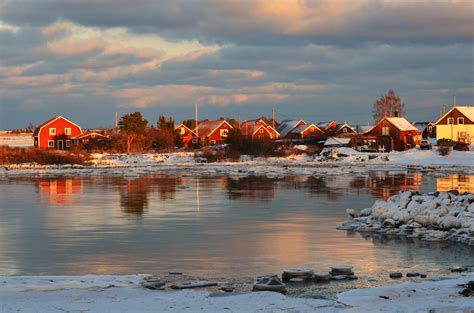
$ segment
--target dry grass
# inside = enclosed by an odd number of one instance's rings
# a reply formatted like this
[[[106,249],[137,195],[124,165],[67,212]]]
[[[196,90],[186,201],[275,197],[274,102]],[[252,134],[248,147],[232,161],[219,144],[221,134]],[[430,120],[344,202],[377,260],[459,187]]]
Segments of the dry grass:
[[[90,162],[90,155],[83,153],[73,153],[65,151],[49,150],[39,149],[31,147],[27,148],[19,148],[4,146],[0,146],[0,164],[5,165],[31,163],[35,163],[43,165],[58,164],[56,165],[65,164],[76,164],[85,165]]]

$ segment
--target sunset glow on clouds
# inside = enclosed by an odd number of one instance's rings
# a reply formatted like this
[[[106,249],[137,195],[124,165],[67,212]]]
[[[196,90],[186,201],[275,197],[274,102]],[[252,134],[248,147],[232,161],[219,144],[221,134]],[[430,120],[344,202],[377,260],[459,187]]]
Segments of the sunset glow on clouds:
[[[471,106],[474,102],[473,79],[473,1],[321,1],[317,0],[259,1],[231,1],[71,0],[17,1],[3,1],[0,7],[0,69],[1,93],[0,128],[25,127],[29,122],[38,123],[56,114],[72,116],[86,127],[112,125],[114,111],[124,113],[140,109],[153,122],[160,113],[171,114],[178,120],[192,117],[194,103],[200,103],[203,118],[233,117],[239,112],[246,119],[269,113],[276,106],[278,119],[303,117],[314,121],[338,119],[362,123],[371,122],[370,109],[375,99],[393,87],[405,102],[409,117],[413,119],[436,119],[442,102],[449,104],[454,93],[460,103]]]

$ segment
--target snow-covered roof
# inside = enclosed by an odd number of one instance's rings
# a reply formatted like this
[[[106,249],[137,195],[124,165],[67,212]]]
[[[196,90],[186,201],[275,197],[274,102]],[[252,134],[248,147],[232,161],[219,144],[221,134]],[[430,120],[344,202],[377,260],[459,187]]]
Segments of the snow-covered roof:
[[[374,125],[358,125],[354,127],[357,133],[365,133],[369,131],[373,126]]]
[[[413,125],[415,127],[421,132],[423,132],[428,126],[431,122],[414,122]]]
[[[387,122],[388,121],[396,127],[401,131],[410,131],[415,130],[415,131],[419,130],[404,118],[402,117],[386,117]]]
[[[302,120],[284,120],[286,121],[282,121],[280,125],[278,126],[277,131],[280,135],[280,136],[285,137],[291,130],[297,126],[297,124]]]
[[[318,128],[325,128],[334,121],[328,121],[326,122],[320,122],[316,124]]]
[[[352,138],[345,138],[329,137],[324,144],[324,146],[332,146],[347,145],[350,143],[351,139]]]
[[[440,121],[445,117],[451,113],[454,109],[456,109],[460,112],[472,122],[474,122],[474,106],[456,106],[452,108],[437,121],[436,124]]]
[[[307,129],[308,128],[312,126],[318,127],[314,124],[304,124],[303,125],[299,125],[299,126],[294,128],[289,132],[292,133],[300,133]]]
[[[223,120],[215,120],[213,121],[206,121],[198,122],[198,128],[194,130],[195,135],[197,133],[199,137],[206,137],[213,133],[213,131],[223,123],[227,123],[232,129],[232,127],[227,121]]]

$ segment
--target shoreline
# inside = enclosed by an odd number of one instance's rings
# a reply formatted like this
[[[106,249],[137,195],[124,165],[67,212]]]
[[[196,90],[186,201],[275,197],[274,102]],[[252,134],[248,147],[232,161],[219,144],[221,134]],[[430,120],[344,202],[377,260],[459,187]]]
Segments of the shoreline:
[[[436,309],[448,311],[457,310],[473,310],[472,297],[465,297],[459,294],[462,289],[459,285],[474,280],[474,271],[447,277],[443,277],[422,282],[405,282],[398,284],[373,288],[360,288],[338,293],[334,298],[327,298],[307,295],[298,297],[287,296],[274,292],[252,292],[248,291],[228,292],[197,289],[176,291],[162,290],[150,290],[139,285],[146,274],[127,275],[42,276],[0,276],[0,294],[2,294],[1,312],[37,312],[70,311],[101,312],[105,311],[126,312],[137,310],[144,312],[200,312],[204,311],[223,312],[258,312],[272,310],[307,312],[390,312],[395,309],[407,312]]]

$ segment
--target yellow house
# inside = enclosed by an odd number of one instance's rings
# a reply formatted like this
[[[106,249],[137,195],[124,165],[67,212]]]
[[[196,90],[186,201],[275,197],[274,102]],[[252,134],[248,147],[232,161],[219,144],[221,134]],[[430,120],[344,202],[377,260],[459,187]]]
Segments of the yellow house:
[[[438,120],[436,123],[436,136],[437,140],[442,139],[450,139],[454,141],[464,142],[470,144],[474,144],[474,106],[455,106]]]

